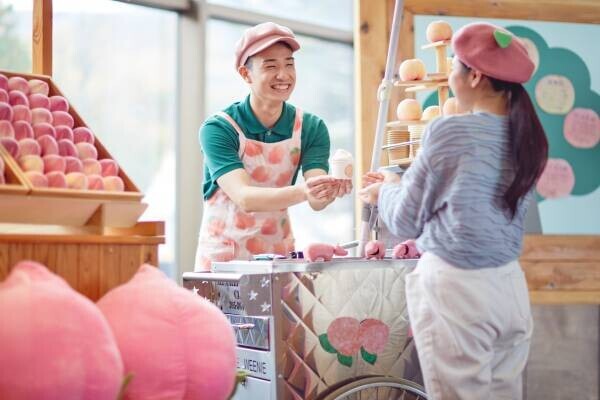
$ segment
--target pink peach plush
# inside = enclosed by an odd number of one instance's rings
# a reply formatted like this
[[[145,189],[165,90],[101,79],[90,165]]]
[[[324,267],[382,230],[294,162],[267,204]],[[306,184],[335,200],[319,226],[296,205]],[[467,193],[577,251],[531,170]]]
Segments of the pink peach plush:
[[[29,101],[27,96],[23,92],[15,90],[11,90],[9,93],[9,102],[12,106],[19,105],[23,105],[29,108]]]
[[[9,96],[7,91],[3,89],[0,89],[0,102],[9,103]]]
[[[30,94],[41,94],[47,97],[49,93],[49,85],[45,82],[41,80],[37,79],[32,79],[28,81],[28,85],[30,90]]]
[[[41,157],[36,155],[26,155],[24,156],[20,156],[18,160],[19,165],[23,171],[35,171],[40,173],[44,173],[44,163]]]
[[[8,79],[5,75],[1,74],[0,75],[0,89],[7,91],[8,91]]]
[[[57,172],[65,173],[66,168],[66,162],[65,158],[64,158],[59,155],[47,155],[43,157],[44,165],[44,173]]]
[[[64,97],[60,96],[51,96],[50,98],[49,96],[50,104],[50,110],[53,111],[63,111],[68,112],[69,110],[69,104],[68,102]]]
[[[91,130],[85,127],[78,127],[73,130],[74,140],[75,143],[86,142],[92,144],[94,144],[94,136]]]
[[[48,97],[46,95],[39,93],[34,93],[29,96],[29,104],[30,108],[44,108],[49,110],[50,106],[50,102]]]
[[[32,123],[32,112],[27,106],[23,105],[17,105],[13,107],[13,122],[20,121],[24,121],[30,124]]]
[[[418,59],[409,59],[402,62],[399,69],[399,75],[401,80],[404,81],[423,80],[426,74],[426,70],[425,65],[422,60]]]
[[[65,173],[79,172],[83,172],[83,166],[82,162],[79,158],[72,156],[66,156],[62,158],[64,159],[66,164],[65,169]]]
[[[429,42],[434,42],[451,39],[452,35],[452,29],[449,23],[440,19],[439,21],[434,21],[430,23],[427,27],[426,32],[426,36]]]
[[[101,175],[102,169],[100,164],[99,161],[91,158],[86,159],[82,160],[83,167],[83,171],[85,175]]]
[[[403,100],[398,104],[397,109],[397,116],[399,120],[420,120],[422,116],[422,111],[420,103],[417,100],[408,98]]]
[[[99,161],[101,168],[101,175],[105,177],[108,176],[118,176],[119,169],[118,165],[115,160],[109,159],[103,159]]]
[[[1,102],[0,105],[0,120],[4,120],[11,121],[13,120],[13,114],[14,112],[11,105],[9,103]]]
[[[125,398],[132,400],[152,399],[203,400],[227,400],[233,389],[236,370],[235,338],[230,323],[219,309],[207,300],[182,288],[165,276],[163,272],[149,265],[142,265],[136,274],[129,282],[112,290],[99,300],[97,305],[105,316],[114,333],[127,372],[135,376],[125,391]],[[131,310],[135,310],[134,318]]]
[[[55,138],[56,136],[56,131],[54,127],[50,124],[45,122],[41,122],[43,123],[38,123],[34,125],[33,126],[34,137],[37,139],[38,138],[45,135],[49,135]]]
[[[348,254],[346,250],[342,248],[338,245],[335,246],[323,243],[312,243],[307,246],[304,251],[304,257],[308,259],[308,261],[312,262],[317,261],[330,261],[334,255],[341,256],[345,256]]]
[[[48,179],[45,175],[38,171],[34,171],[30,170],[31,171],[25,171],[24,173],[27,178],[31,183],[33,187],[40,188],[47,188],[48,186]]]
[[[53,121],[53,125],[56,126],[62,125],[67,126],[71,128],[73,128],[74,124],[74,120],[72,116],[67,112],[63,111],[53,111],[52,113]]]
[[[19,143],[14,139],[5,137],[6,138],[0,138],[0,146],[1,144],[14,159],[18,158],[20,149]]]
[[[65,173],[58,171],[47,172],[46,177],[48,181],[48,187],[55,188],[60,188],[65,189],[68,187],[67,184]]]
[[[382,241],[374,240],[368,242],[365,246],[365,258],[370,259],[384,259],[386,250],[385,245]]]
[[[3,137],[14,138],[15,136],[14,128],[11,122],[7,120],[0,120],[0,137]]]
[[[40,264],[32,261],[23,261],[15,265],[6,279],[0,283],[0,370],[0,399],[81,399],[116,400],[124,374],[123,363],[113,334],[105,318],[97,307],[89,300],[69,287],[67,283]]]
[[[57,140],[66,139],[70,141],[73,141],[74,137],[73,135],[73,131],[70,127],[62,125],[57,125],[59,126],[55,126],[55,128],[56,136]]]
[[[420,254],[417,248],[414,240],[407,240],[395,246],[392,251],[392,257],[396,259],[412,259],[419,258]]]
[[[58,141],[59,150],[59,154],[62,156],[67,157],[67,156],[78,157],[78,153],[77,149],[73,143],[69,140],[65,139],[62,139]]]
[[[58,149],[58,145],[54,137],[50,135],[44,135],[36,139],[40,145],[41,149],[41,156],[52,155],[58,155],[59,153]]]
[[[38,124],[43,122],[51,124],[53,123],[53,118],[52,114],[48,109],[42,108],[36,108],[31,110],[32,116],[32,123],[33,125]]]
[[[28,81],[22,77],[16,76],[8,78],[8,87],[9,91],[17,91],[21,92],[25,94],[29,94],[30,90],[28,83]]]
[[[88,159],[92,159],[96,160],[98,156],[98,154],[96,148],[91,144],[87,142],[80,142],[75,145],[76,146],[79,158],[83,160]]]
[[[124,191],[125,189],[123,180],[119,177],[115,176],[106,176],[108,177],[103,177],[104,189],[104,190],[111,191]]]
[[[15,134],[15,140],[19,140],[27,138],[34,138],[34,133],[31,124],[26,121],[15,121],[13,122],[13,126]]]
[[[83,173],[77,172],[66,173],[66,180],[68,188],[73,189],[85,190],[88,186],[88,182],[87,178]]]
[[[30,155],[34,155],[41,156],[41,148],[39,144],[35,139],[26,138],[19,141],[19,155],[22,156]]]
[[[88,180],[88,185],[87,189],[90,190],[104,190],[104,184],[102,176],[98,175],[89,175],[87,176]]]

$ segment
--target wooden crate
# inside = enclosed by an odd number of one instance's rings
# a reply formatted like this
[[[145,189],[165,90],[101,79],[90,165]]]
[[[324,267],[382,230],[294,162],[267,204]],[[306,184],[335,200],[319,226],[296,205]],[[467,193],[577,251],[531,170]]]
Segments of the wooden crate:
[[[55,188],[35,188],[23,172],[16,161],[0,145],[0,151],[11,175],[11,185],[0,188],[0,221],[5,222],[40,224],[54,224],[74,226],[81,226],[89,223],[115,227],[129,227],[134,225],[148,206],[141,202],[143,195],[120,166],[118,175],[124,182],[125,192],[63,189]],[[37,79],[44,81],[49,85],[49,96],[59,96],[66,97],[49,76],[5,71],[0,72],[8,77],[19,76],[28,80]],[[99,159],[107,158],[114,159],[95,134],[95,146]],[[88,127],[71,103],[69,113],[74,119],[75,127]]]

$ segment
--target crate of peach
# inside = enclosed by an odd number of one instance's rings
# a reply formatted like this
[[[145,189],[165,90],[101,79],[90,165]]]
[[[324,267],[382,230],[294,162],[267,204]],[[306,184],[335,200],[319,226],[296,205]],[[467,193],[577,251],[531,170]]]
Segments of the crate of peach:
[[[29,189],[28,195],[32,197],[49,198],[53,197],[88,200],[85,213],[93,213],[96,205],[107,204],[111,202],[128,203],[140,203],[143,195],[120,167],[50,78],[46,76],[0,71],[0,142],[6,163],[15,176],[10,178],[12,183],[19,183]],[[118,225],[131,224],[136,217],[132,215]],[[134,207],[130,209],[141,215],[145,207]],[[85,223],[86,216],[82,215],[74,222],[78,224]]]

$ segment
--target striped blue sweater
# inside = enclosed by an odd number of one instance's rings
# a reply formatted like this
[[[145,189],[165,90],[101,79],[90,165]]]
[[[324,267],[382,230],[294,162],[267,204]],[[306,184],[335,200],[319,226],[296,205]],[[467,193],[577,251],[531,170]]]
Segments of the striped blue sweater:
[[[522,247],[524,217],[531,193],[521,200],[514,220],[503,206],[503,195],[514,177],[514,169],[510,162],[507,117],[485,113],[476,113],[438,118],[429,124],[423,136],[422,151],[402,177],[400,184],[384,184],[381,188],[378,203],[380,217],[393,235],[408,238],[417,238],[417,246],[421,252],[432,252],[456,267],[468,269],[489,268],[503,265],[518,258]]]

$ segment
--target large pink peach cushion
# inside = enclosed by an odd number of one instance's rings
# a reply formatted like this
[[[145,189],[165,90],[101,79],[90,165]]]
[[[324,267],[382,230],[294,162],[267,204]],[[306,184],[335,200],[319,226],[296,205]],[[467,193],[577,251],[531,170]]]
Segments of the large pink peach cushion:
[[[8,277],[0,285],[0,399],[22,400],[27,399],[62,400],[66,399],[91,400],[116,399],[123,377],[123,365],[114,337],[106,320],[95,304],[68,286],[66,282],[42,265],[31,261],[23,261],[15,266]]]
[[[134,277],[127,283],[112,290],[99,300],[98,305],[108,320],[116,337],[125,365],[125,372],[133,374],[133,379],[125,392],[125,399],[147,400],[154,399],[199,399],[214,400],[227,399],[232,392],[236,369],[235,338],[229,322],[219,309],[208,301],[177,285],[156,268],[149,265],[142,265]]]

